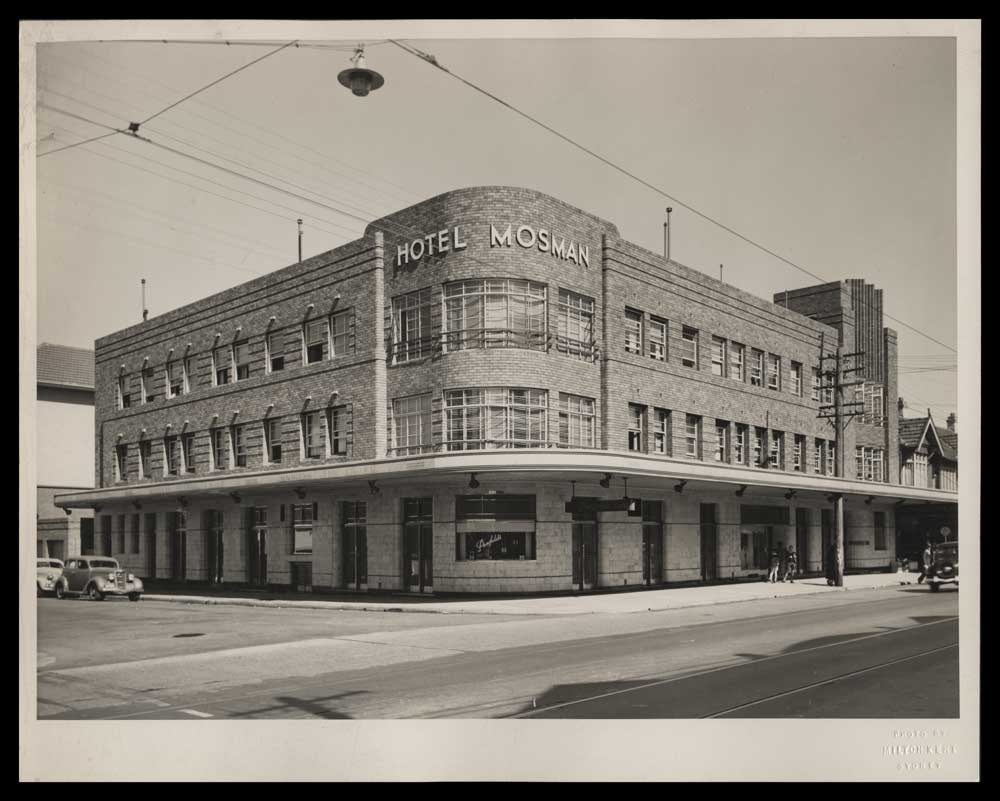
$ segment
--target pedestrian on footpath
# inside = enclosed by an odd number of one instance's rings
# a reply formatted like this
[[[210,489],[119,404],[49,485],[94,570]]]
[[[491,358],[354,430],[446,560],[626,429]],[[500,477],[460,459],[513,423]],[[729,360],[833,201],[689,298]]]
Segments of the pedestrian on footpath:
[[[790,584],[794,582],[794,576],[797,570],[797,557],[792,547],[788,546],[785,556],[785,570],[783,580],[787,580]]]
[[[781,555],[783,551],[782,543],[778,543],[777,547],[771,549],[770,556],[768,582],[775,583],[778,578],[781,565]]]
[[[917,580],[918,583],[923,583],[933,559],[933,548],[930,539],[928,539],[923,553],[922,562],[922,570]]]

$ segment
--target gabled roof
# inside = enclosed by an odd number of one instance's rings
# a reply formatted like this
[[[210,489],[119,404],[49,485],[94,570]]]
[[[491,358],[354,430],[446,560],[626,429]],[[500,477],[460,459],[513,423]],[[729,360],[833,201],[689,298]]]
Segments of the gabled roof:
[[[94,350],[43,343],[37,348],[37,383],[43,385],[94,390]]]
[[[957,433],[937,427],[933,422],[932,416],[929,414],[922,418],[899,418],[899,446],[916,450],[926,443],[931,447],[936,450],[946,459],[958,461],[957,444]]]
[[[926,417],[922,418],[899,418],[899,442],[902,446],[916,449],[920,446],[929,418]]]

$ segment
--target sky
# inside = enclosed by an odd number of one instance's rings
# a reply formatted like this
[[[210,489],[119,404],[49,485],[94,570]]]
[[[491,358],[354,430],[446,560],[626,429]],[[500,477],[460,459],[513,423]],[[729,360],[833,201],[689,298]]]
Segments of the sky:
[[[535,188],[612,222],[624,238],[661,253],[665,206],[673,206],[671,258],[718,278],[761,297],[819,282],[683,207],[682,202],[827,281],[863,277],[885,291],[885,324],[899,333],[900,391],[911,417],[931,409],[939,425],[957,406],[956,45],[951,38],[652,38],[436,39],[390,33],[362,38],[334,37],[326,26],[323,35],[283,49],[139,126],[156,145],[119,135],[37,158],[38,341],[92,348],[95,339],[141,320],[140,278],[147,279],[147,306],[152,317],[296,261],[298,217],[304,220],[303,256],[312,256],[358,237],[368,221],[456,187],[499,184]],[[182,41],[62,42],[38,46],[37,57],[37,147],[40,154],[145,120],[190,93],[292,40],[256,35],[267,46]],[[391,34],[434,56],[441,64],[672,196],[671,201],[391,43]],[[385,76],[384,87],[364,98],[355,97],[336,80],[357,41],[365,41],[368,66]],[[211,166],[206,161],[283,188],[298,198]]]

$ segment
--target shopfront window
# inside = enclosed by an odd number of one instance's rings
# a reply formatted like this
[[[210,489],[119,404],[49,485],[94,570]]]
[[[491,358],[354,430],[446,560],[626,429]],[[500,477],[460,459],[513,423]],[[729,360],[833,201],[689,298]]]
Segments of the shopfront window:
[[[532,495],[498,495],[494,496],[456,496],[456,558],[460,561],[505,560],[535,560],[535,531],[536,497]]]

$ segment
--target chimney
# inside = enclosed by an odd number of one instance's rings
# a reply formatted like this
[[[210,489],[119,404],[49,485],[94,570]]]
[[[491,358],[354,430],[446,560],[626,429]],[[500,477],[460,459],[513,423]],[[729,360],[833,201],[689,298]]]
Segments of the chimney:
[[[947,421],[947,427],[949,431],[954,432],[956,429],[957,417],[954,412],[948,416]]]
[[[897,403],[898,409],[898,413],[901,418],[904,414],[904,399],[900,396]]]

